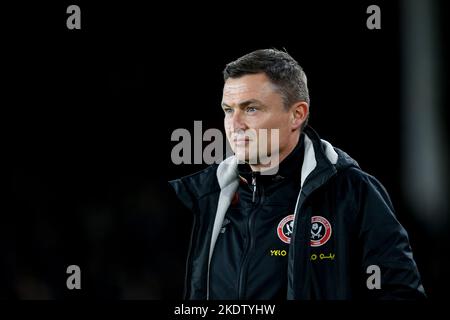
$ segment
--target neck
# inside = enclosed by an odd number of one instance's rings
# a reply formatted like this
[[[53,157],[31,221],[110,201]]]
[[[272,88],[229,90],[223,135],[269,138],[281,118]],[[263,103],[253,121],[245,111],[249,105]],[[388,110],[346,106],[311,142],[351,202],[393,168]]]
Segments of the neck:
[[[249,164],[252,171],[257,171],[261,172],[270,170],[278,166],[295,148],[299,141],[300,135],[301,133],[297,134],[299,135],[294,135],[290,140],[287,146],[283,150],[279,150],[279,155],[277,160],[273,158],[277,158],[272,155],[270,157],[270,162],[267,164]]]

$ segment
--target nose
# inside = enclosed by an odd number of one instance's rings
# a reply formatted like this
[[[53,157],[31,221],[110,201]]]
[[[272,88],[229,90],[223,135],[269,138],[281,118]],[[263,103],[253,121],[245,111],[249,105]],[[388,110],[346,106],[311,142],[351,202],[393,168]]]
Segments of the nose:
[[[233,132],[237,132],[244,131],[247,129],[243,116],[240,110],[236,110],[233,114],[231,118],[232,119],[229,119],[230,130]]]

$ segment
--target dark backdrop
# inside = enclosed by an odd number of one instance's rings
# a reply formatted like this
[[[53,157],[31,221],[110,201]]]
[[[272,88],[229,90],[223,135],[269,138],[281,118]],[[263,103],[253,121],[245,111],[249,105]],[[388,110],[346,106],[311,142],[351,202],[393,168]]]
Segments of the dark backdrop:
[[[446,277],[444,273],[449,236],[429,232],[409,211],[401,189],[401,34],[399,26],[400,7],[397,1],[375,1],[382,9],[382,30],[366,29],[366,9],[372,2],[313,2],[309,4],[224,2],[220,4],[200,4],[196,2],[172,3],[165,6],[139,6],[128,2],[97,4],[77,1],[81,8],[82,30],[66,30],[66,9],[70,2],[55,5],[21,4],[5,11],[7,28],[5,36],[3,120],[4,124],[7,194],[3,207],[0,228],[0,298],[33,298],[52,299],[69,298],[155,299],[180,297],[190,221],[189,217],[180,217],[168,211],[166,181],[202,169],[204,165],[175,166],[170,160],[170,151],[175,144],[169,140],[174,128],[185,128],[193,132],[193,120],[203,120],[203,128],[222,128],[221,93],[223,82],[221,72],[225,64],[254,49],[273,47],[287,50],[304,68],[308,77],[311,99],[311,126],[325,139],[344,150],[357,160],[363,169],[377,177],[389,191],[399,218],[409,232],[416,260],[429,296],[435,300],[444,296]],[[66,287],[66,267],[72,264],[80,265],[82,272],[82,291],[69,291]],[[446,22],[439,23],[443,57],[448,57]],[[442,248],[440,257],[431,256],[430,245]],[[447,7],[443,1],[437,4],[442,18]],[[448,119],[448,108],[442,108],[439,114]],[[448,105],[448,95],[444,94],[444,105]],[[447,73],[441,82],[448,83]],[[448,120],[445,129],[448,137]]]

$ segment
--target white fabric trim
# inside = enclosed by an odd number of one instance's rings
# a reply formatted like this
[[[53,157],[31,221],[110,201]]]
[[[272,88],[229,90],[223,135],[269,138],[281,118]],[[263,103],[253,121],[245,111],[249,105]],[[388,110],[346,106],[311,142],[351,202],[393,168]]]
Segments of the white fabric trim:
[[[305,134],[304,141],[304,148],[305,146],[304,154],[304,158],[301,173],[301,188],[302,188],[306,179],[309,175],[315,168],[317,165],[313,144],[310,138]]]
[[[226,211],[227,211],[236,190],[237,190],[238,184],[237,160],[235,156],[231,156],[219,164],[216,175],[217,175],[218,182],[221,189],[219,197],[218,205],[215,218],[211,240],[211,246],[209,254],[209,262],[211,259],[212,255],[215,244],[216,241],[223,222]]]
[[[304,183],[311,172],[315,169],[317,165],[317,161],[315,156],[315,152],[313,144],[310,138],[305,133],[304,143],[305,147],[304,154],[304,159],[301,174],[301,185],[300,190],[298,195],[294,212],[297,212],[297,208],[300,198],[301,193]],[[331,144],[328,141],[321,139],[322,144],[325,148],[325,154],[332,164],[335,165],[338,159],[338,155]]]
[[[333,146],[328,141],[321,139],[322,144],[325,146],[325,153],[327,157],[334,166],[336,164],[338,159],[338,155]]]
[[[207,282],[207,299],[209,299],[209,278],[210,264],[215,245],[226,213],[236,190],[239,184],[237,168],[237,160],[234,155],[220,163],[217,172],[217,177],[219,185],[221,189],[212,232],[211,239],[208,263]]]

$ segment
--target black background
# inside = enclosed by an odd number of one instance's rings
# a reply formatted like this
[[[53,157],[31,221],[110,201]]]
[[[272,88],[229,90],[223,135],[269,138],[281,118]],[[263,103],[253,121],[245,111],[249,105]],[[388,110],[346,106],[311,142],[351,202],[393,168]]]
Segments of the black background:
[[[311,97],[311,126],[325,139],[344,150],[357,160],[362,168],[379,179],[390,193],[399,219],[407,229],[423,281],[430,298],[438,300],[445,297],[447,277],[444,271],[448,249],[448,236],[430,234],[409,214],[407,205],[402,197],[400,176],[401,162],[401,96],[400,7],[397,1],[325,2],[238,2],[206,3],[192,2],[139,5],[130,2],[94,4],[84,1],[54,4],[21,4],[4,10],[3,111],[5,146],[4,152],[7,190],[0,227],[1,271],[0,297],[22,299],[63,299],[71,298],[112,299],[175,299],[180,298],[190,220],[167,211],[166,181],[202,169],[203,165],[174,166],[170,160],[171,134],[175,128],[185,128],[193,132],[193,120],[203,120],[203,128],[222,128],[221,93],[223,82],[221,73],[225,64],[254,49],[271,48],[286,49],[306,71]],[[66,267],[72,264],[80,265],[82,272],[82,291],[71,291],[66,288]],[[382,30],[368,30],[366,9],[369,4],[379,4],[382,12]],[[442,0],[438,5],[441,22],[439,26],[443,57],[448,57],[447,32],[448,23],[443,19],[448,7]],[[68,30],[66,9],[72,3],[81,7],[81,30]],[[430,257],[429,246],[442,246],[442,258]],[[447,107],[439,113],[448,120]],[[448,94],[444,94],[444,105],[448,105]],[[444,73],[443,83],[448,83],[448,74]]]

